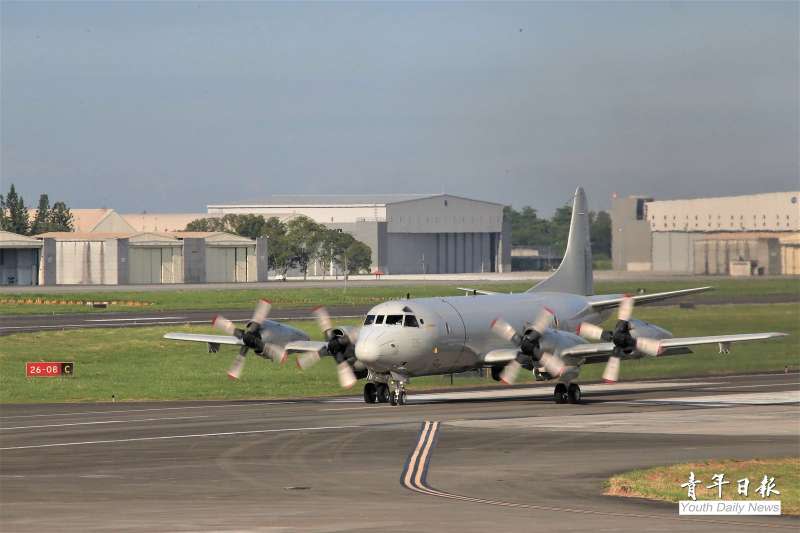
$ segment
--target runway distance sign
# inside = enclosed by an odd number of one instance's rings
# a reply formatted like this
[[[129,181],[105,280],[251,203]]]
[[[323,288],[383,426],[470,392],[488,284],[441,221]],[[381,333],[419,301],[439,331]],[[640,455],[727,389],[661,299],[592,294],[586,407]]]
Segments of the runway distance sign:
[[[74,371],[74,362],[26,362],[26,377],[49,377],[72,376]]]

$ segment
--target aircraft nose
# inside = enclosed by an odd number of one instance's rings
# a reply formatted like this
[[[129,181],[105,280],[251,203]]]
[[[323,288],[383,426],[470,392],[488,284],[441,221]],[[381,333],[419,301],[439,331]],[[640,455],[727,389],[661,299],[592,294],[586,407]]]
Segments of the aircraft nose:
[[[380,346],[376,342],[369,340],[361,340],[360,338],[355,347],[355,354],[357,359],[366,363],[372,363],[376,361],[380,354]]]
[[[367,335],[358,339],[355,349],[355,354],[357,359],[365,363],[375,363],[379,358],[383,357],[392,356],[398,352],[396,344],[387,338],[385,334],[378,334],[376,335]]]

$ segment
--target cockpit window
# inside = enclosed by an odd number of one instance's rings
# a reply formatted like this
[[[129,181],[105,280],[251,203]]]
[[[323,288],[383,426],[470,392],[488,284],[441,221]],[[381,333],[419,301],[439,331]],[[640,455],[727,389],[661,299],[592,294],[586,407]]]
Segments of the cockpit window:
[[[413,315],[406,315],[405,318],[404,326],[407,327],[419,327],[416,317]]]
[[[386,326],[387,325],[401,326],[403,322],[403,315],[387,315],[385,322]]]
[[[363,325],[370,325],[374,323],[375,319],[375,315],[367,315]]]
[[[375,324],[383,324],[384,320],[384,315],[378,315],[375,320]]]

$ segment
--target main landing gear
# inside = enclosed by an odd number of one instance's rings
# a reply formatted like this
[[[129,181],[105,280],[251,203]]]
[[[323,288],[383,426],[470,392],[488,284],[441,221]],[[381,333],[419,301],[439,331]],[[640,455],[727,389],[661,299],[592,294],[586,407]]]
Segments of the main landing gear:
[[[367,382],[364,387],[363,395],[365,403],[389,403],[391,394],[388,385],[385,383],[379,383]]]
[[[558,404],[566,404],[564,403],[576,404],[580,403],[581,397],[581,391],[579,386],[573,382],[568,385],[563,383],[559,383],[555,386],[554,393],[554,401]]]

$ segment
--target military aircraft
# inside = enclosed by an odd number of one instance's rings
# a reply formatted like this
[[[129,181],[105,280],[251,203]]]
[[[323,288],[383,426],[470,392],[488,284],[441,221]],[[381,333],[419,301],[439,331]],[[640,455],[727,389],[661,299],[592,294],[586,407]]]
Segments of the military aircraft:
[[[297,354],[298,367],[307,368],[326,355],[336,359],[339,382],[343,388],[351,388],[358,379],[366,379],[362,394],[366,403],[406,404],[406,386],[411,377],[448,374],[490,367],[493,379],[512,385],[522,369],[532,372],[537,380],[555,381],[553,398],[556,403],[580,403],[581,389],[575,381],[584,364],[605,363],[604,382],[617,382],[622,360],[692,353],[691,346],[716,343],[725,354],[734,342],[762,340],[786,335],[778,332],[734,334],[676,338],[668,331],[646,321],[633,318],[633,307],[710,290],[711,286],[632,296],[620,294],[594,295],[587,201],[582,187],[575,192],[567,249],[562,263],[553,274],[524,293],[504,294],[481,290],[465,289],[465,296],[396,300],[384,302],[370,309],[360,327],[335,326],[324,307],[313,310],[326,341],[312,341],[304,332],[268,319],[269,303],[261,300],[251,320],[242,330],[220,316],[212,323],[227,336],[168,333],[165,338],[209,343],[209,351],[217,351],[222,343],[242,346],[228,375],[239,378],[248,349],[265,358],[283,362],[289,354]],[[615,329],[608,331],[599,326],[617,310]]]

